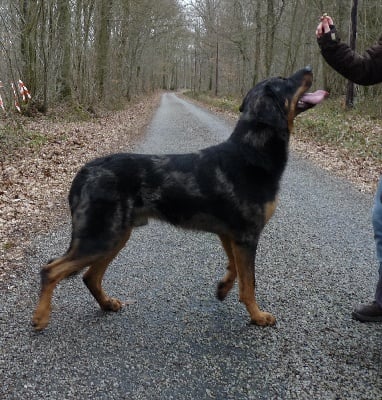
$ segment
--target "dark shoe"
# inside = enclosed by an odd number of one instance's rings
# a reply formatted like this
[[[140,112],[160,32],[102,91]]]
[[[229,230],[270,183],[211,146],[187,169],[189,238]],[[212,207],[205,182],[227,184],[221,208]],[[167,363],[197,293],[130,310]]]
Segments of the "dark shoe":
[[[359,306],[352,313],[352,318],[361,322],[382,322],[382,307],[379,306],[376,302],[377,301],[373,301],[372,303]]]

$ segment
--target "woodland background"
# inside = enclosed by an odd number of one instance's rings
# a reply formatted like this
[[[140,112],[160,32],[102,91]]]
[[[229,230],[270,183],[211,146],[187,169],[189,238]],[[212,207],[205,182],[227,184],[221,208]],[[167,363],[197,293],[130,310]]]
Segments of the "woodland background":
[[[344,95],[346,88],[345,80],[330,70],[320,56],[314,33],[320,15],[325,12],[332,15],[343,40],[348,41],[352,0],[324,0],[182,0],[0,0],[0,79],[4,85],[0,92],[8,106],[14,101],[9,83],[22,79],[33,95],[33,103],[41,112],[63,101],[80,105],[86,108],[102,103],[110,107],[116,107],[136,96],[160,89],[172,90],[183,89],[223,96],[242,96],[255,82],[272,75],[286,75],[308,64],[313,66],[315,74],[315,86],[327,89],[333,94]],[[380,0],[360,0],[358,8],[358,27],[357,50],[361,52],[376,41],[381,33],[382,7]],[[357,87],[357,98],[374,97],[382,92],[378,85],[370,88]]]
[[[100,155],[120,151],[128,151],[143,134],[160,99],[160,90],[185,90],[193,97],[222,110],[235,121],[242,96],[256,82],[272,75],[286,75],[308,64],[313,65],[315,77],[314,89],[321,88],[330,90],[330,98],[298,119],[291,147],[323,167],[350,180],[362,191],[374,192],[381,172],[382,158],[382,108],[381,85],[366,88],[356,85],[356,108],[343,108],[347,82],[325,64],[319,52],[314,33],[320,16],[324,11],[333,16],[344,41],[349,42],[350,14],[353,0],[326,1],[304,0],[16,0],[0,0],[0,94],[4,100],[5,112],[0,107],[0,278],[23,270],[25,252],[36,234],[46,232],[67,216],[66,196],[74,174],[85,161]],[[376,41],[382,32],[382,0],[359,0],[357,50],[361,52]],[[22,106],[22,115],[16,111],[11,83],[17,83],[20,78],[30,90],[33,99]]]

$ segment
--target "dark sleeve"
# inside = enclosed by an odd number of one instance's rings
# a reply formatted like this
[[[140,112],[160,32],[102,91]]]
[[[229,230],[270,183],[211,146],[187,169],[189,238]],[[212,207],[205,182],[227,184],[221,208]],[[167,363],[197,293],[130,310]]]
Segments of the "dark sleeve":
[[[323,57],[329,65],[346,78],[360,85],[370,85],[382,82],[382,35],[378,41],[379,42],[368,49],[361,55],[352,50],[346,43],[341,42],[333,25],[331,31],[323,35],[318,41]]]

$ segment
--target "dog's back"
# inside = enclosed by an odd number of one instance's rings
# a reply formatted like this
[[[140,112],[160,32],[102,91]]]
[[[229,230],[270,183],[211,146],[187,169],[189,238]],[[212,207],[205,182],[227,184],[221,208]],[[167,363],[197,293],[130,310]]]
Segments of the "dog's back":
[[[287,141],[275,139],[271,146],[259,149],[257,143],[245,143],[243,127],[239,122],[233,135],[224,143],[202,150],[197,153],[174,155],[159,155],[117,154],[92,161],[83,167],[74,180],[70,191],[69,200],[73,217],[73,233],[82,237],[98,235],[104,237],[114,231],[117,235],[129,226],[139,226],[147,222],[147,218],[157,218],[181,227],[225,234],[243,234],[247,230],[260,230],[263,222],[262,211],[265,204],[274,200],[278,189],[280,176],[286,162]]]

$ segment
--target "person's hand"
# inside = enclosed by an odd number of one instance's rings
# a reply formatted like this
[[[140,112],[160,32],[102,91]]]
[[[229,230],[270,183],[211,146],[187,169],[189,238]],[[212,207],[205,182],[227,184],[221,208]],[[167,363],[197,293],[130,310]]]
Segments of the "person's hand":
[[[330,26],[333,25],[334,25],[333,19],[329,16],[327,14],[323,14],[320,18],[320,22],[318,25],[315,34],[316,32],[316,37],[319,38],[324,34],[328,32],[330,32]]]

